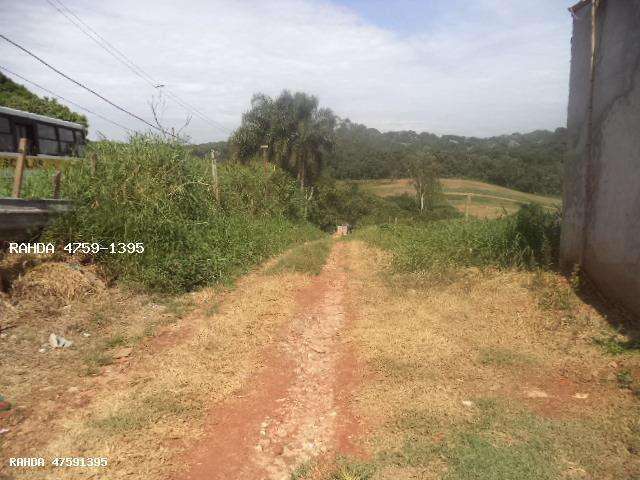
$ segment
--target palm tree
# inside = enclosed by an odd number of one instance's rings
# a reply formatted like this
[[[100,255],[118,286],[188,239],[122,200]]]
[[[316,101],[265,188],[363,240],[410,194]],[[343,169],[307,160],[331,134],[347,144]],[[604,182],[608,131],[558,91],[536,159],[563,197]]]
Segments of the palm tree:
[[[253,96],[250,110],[243,115],[241,126],[234,133],[231,139],[233,156],[239,161],[246,162],[259,153],[261,145],[268,145],[267,155],[269,160],[297,177],[303,189],[314,182],[320,174],[323,156],[333,147],[333,134],[337,118],[328,108],[319,109],[317,97],[299,92],[292,94],[285,90],[274,100],[264,94],[257,94]]]

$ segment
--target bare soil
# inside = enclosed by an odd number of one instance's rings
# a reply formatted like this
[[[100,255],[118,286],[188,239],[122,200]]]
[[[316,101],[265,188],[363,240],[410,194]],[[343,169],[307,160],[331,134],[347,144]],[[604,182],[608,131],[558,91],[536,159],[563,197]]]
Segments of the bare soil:
[[[208,289],[159,305],[156,299],[113,290],[82,289],[82,298],[56,300],[56,305],[42,309],[26,300],[7,306],[12,327],[0,340],[0,390],[15,407],[0,416],[0,428],[10,429],[0,436],[0,479],[19,479],[271,480],[302,479],[374,480],[499,478],[540,479],[606,479],[637,478],[640,473],[639,397],[640,357],[635,349],[613,355],[593,339],[630,340],[612,329],[602,314],[573,295],[566,281],[552,273],[468,269],[455,272],[447,281],[426,275],[390,275],[388,254],[356,241],[335,240],[327,263],[317,277],[298,273],[266,274],[269,265],[241,279],[234,290],[224,292]],[[102,469],[6,469],[8,456],[58,456],[109,457],[109,466]],[[38,350],[51,330],[76,341],[72,349]],[[340,460],[344,456],[375,467],[375,474],[356,474]],[[107,356],[109,361],[95,364],[94,356]],[[305,463],[313,466],[304,474],[298,470]]]
[[[186,480],[211,480],[232,478],[286,480],[298,466],[318,456],[352,455],[360,452],[356,440],[362,428],[352,411],[349,400],[352,394],[357,371],[355,357],[343,340],[343,331],[348,320],[345,302],[345,284],[348,276],[345,268],[344,243],[337,243],[322,272],[312,283],[299,292],[296,298],[296,314],[292,322],[286,325],[272,345],[263,355],[263,366],[239,392],[213,409],[206,421],[206,434],[198,448],[188,454],[185,463],[191,466],[182,478]]]

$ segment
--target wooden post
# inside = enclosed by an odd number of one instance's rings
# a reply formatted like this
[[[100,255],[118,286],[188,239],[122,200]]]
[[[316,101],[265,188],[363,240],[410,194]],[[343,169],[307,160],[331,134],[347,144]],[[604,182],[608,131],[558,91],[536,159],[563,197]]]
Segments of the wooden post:
[[[54,175],[53,176],[53,199],[57,199],[60,198],[60,194],[61,178],[62,173],[60,169],[57,169]]]
[[[219,203],[220,199],[219,188],[219,182],[217,168],[217,162],[215,156],[215,150],[211,150],[211,165],[213,184],[214,194],[217,202]]]
[[[267,155],[268,145],[261,145],[260,147],[262,151],[264,166],[264,170],[266,174],[268,171],[268,159]]]
[[[470,194],[468,194],[466,195],[465,214],[465,219],[468,219],[469,217],[470,198]]]
[[[23,180],[28,144],[28,139],[22,137],[19,142],[19,156],[16,162],[14,177],[14,182],[13,186],[12,195],[15,198],[20,198],[21,189]]]
[[[97,157],[95,153],[92,153],[90,158],[91,174],[94,178],[96,176],[97,166]]]

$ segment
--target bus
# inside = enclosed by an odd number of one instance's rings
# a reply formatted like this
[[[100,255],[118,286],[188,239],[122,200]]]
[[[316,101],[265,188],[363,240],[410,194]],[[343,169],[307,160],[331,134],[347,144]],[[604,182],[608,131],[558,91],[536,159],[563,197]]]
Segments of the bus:
[[[25,137],[28,141],[28,155],[42,157],[78,157],[83,155],[86,141],[86,129],[84,125],[6,107],[0,105],[0,155],[15,156],[18,152],[20,139]]]

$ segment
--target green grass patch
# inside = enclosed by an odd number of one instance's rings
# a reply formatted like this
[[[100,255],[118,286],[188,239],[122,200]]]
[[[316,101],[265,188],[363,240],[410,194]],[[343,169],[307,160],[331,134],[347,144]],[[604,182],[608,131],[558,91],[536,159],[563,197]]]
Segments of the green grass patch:
[[[621,355],[627,353],[636,352],[640,352],[640,340],[621,340],[615,336],[610,336],[593,338],[593,342],[611,355]]]
[[[433,463],[444,459],[448,466],[446,480],[544,480],[557,478],[556,453],[551,430],[547,423],[522,410],[514,409],[494,399],[476,399],[475,404],[478,412],[474,419],[444,428],[441,420],[431,412],[416,410],[406,410],[386,427],[395,434],[405,436],[401,448],[379,453],[377,460],[378,466],[393,466],[403,468],[427,468]],[[449,431],[443,440],[435,440],[442,431]]]
[[[310,242],[294,247],[280,257],[274,265],[267,270],[267,273],[274,274],[285,272],[306,273],[304,274],[316,275],[320,274],[330,252],[332,246],[332,242],[329,238]]]
[[[135,289],[164,293],[180,293],[218,282],[227,284],[256,265],[294,244],[319,238],[321,231],[305,221],[306,201],[295,180],[279,170],[267,173],[255,165],[224,164],[219,167],[220,201],[216,201],[208,162],[193,156],[189,149],[177,143],[164,141],[152,136],[134,136],[128,143],[96,142],[91,144],[89,153],[97,157],[97,173],[93,178],[89,163],[83,162],[65,172],[63,194],[78,204],[74,212],[61,218],[46,233],[46,238],[59,244],[70,242],[94,242],[104,245],[120,242],[138,242],[144,245],[144,253],[119,254],[99,253],[93,258],[105,266],[111,276]]]
[[[514,216],[491,220],[455,220],[439,221],[416,227],[397,225],[384,225],[364,229],[356,233],[356,237],[392,252],[394,269],[399,272],[416,272],[425,271],[442,272],[455,267],[484,267],[488,266],[505,267],[529,267],[537,265],[550,265],[556,261],[559,238],[559,216],[544,211],[541,206],[529,205],[524,207]]]

